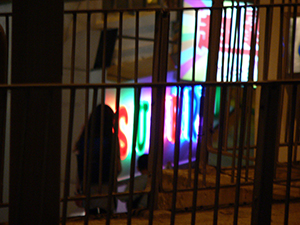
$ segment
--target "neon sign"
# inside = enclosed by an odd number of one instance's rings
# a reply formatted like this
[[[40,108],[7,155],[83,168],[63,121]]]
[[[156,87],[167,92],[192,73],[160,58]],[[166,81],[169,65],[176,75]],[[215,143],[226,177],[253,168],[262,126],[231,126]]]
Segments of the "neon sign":
[[[134,88],[121,88],[119,115],[119,130],[120,152],[122,167],[122,172],[119,179],[125,179],[129,177],[132,151],[133,128],[134,112]],[[200,85],[195,87],[184,87],[183,92],[183,97],[182,101],[183,107],[181,122],[180,142],[181,150],[180,161],[186,161],[189,150],[187,146],[191,141],[195,145],[197,140],[199,120],[200,100],[202,88]],[[175,140],[176,123],[177,107],[177,101],[180,101],[180,97],[178,97],[178,87],[166,87],[165,106],[164,144],[164,152],[163,165],[170,161],[173,162],[173,156]],[[149,152],[150,142],[151,103],[151,97],[152,93],[151,88],[142,88],[141,92],[139,116],[137,136],[135,151],[136,151],[136,157]],[[111,90],[106,90],[106,103],[114,109],[115,99],[115,92]],[[193,101],[193,108],[192,110],[191,103]]]
[[[226,10],[226,15],[223,10],[223,14],[220,41],[220,45],[217,78],[218,82],[222,80],[222,68],[223,70],[223,80],[231,81],[235,81],[239,80],[244,81],[248,81],[249,71],[251,41],[253,17],[253,7],[241,8],[239,27],[237,22],[238,12],[237,8],[228,7]],[[206,74],[208,54],[210,21],[211,9],[199,9],[197,15],[197,32],[195,32],[196,17],[195,10],[185,10],[183,16],[182,37],[181,60],[180,64],[181,66],[181,78],[185,80],[192,80],[193,68],[195,68],[195,81],[206,81]],[[184,0],[184,7],[191,7],[195,8],[200,7],[212,7],[212,1],[196,0]],[[254,61],[254,75],[253,80],[257,80],[258,46],[259,28],[257,28],[257,34],[255,42],[256,43]],[[228,6],[237,5],[237,3],[232,3],[232,1],[224,1],[223,5]],[[195,33],[196,33],[196,47],[194,48]],[[193,66],[194,60],[194,49],[195,51],[195,66]],[[258,18],[255,18],[255,24],[258,24]],[[235,35],[237,30],[239,33],[239,38]],[[244,5],[245,4],[239,1],[239,6]],[[226,22],[226,29],[224,29],[224,22]],[[223,56],[223,47],[225,51]],[[234,52],[236,56],[232,56]],[[223,46],[223,40],[225,45]]]
[[[199,117],[202,88],[201,86],[189,87],[187,86],[183,88],[182,100],[179,95],[181,90],[177,87],[166,87],[165,106],[164,141],[163,165],[173,161],[174,157],[175,135],[178,110],[177,106],[179,102],[182,102],[182,111],[180,129],[180,150],[179,161],[182,163],[186,162],[189,156],[190,146],[192,147],[192,159],[195,155],[200,117]],[[198,21],[195,60],[196,64],[193,67],[194,57],[194,53],[193,40],[195,36],[195,10],[185,10],[183,18],[181,59],[180,66],[181,64],[180,77],[184,80],[192,80],[193,68],[195,68],[195,81],[206,81],[206,73],[208,50],[208,38],[210,22],[210,9],[198,10]],[[122,168],[122,172],[119,179],[125,179],[129,177],[132,152],[133,140],[133,126],[135,106],[134,103],[134,88],[122,88],[120,97],[119,120],[119,128],[120,150]],[[149,152],[151,111],[151,107],[152,101],[151,97],[152,93],[151,88],[142,88],[139,102],[140,106],[136,145],[135,146],[136,157]],[[245,21],[242,19],[240,24],[245,23],[245,27],[239,30],[244,33],[244,49],[242,54],[241,49],[235,50],[241,53],[239,57],[243,57],[242,72],[241,81],[248,80],[248,73],[250,54],[250,48],[252,28],[252,9],[243,9],[241,14]],[[228,25],[224,31],[222,29],[221,36],[225,32],[224,36],[225,40],[225,48],[224,60],[229,62],[230,68],[235,76],[232,77],[230,81],[237,80],[236,72],[237,65],[232,62],[231,45],[238,40],[230,38],[231,30],[236,28]],[[184,7],[210,7],[212,1],[190,0],[184,0]],[[227,70],[228,68],[222,66],[222,57],[223,41],[221,37],[217,77],[217,80],[221,80],[221,68]],[[234,15],[222,19],[230,23],[235,24],[236,18],[236,9],[228,8],[227,15]],[[114,109],[115,99],[115,92],[111,91],[106,93],[106,103]],[[255,57],[254,81],[257,77],[258,44],[257,43]],[[142,78],[138,82],[149,82],[149,78]],[[224,74],[224,79],[228,79],[228,75]],[[224,5],[233,3],[224,2]]]

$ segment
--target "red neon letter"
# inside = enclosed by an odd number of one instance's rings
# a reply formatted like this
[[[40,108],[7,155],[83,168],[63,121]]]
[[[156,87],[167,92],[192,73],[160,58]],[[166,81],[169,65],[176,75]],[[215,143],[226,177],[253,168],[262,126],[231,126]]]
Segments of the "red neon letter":
[[[120,159],[122,160],[126,159],[127,155],[128,155],[127,147],[128,147],[127,139],[125,135],[122,131],[120,127],[119,129],[119,133],[120,147]],[[124,118],[126,126],[128,123],[128,114],[126,108],[123,106],[120,107],[119,116],[119,125],[122,118],[123,120]]]

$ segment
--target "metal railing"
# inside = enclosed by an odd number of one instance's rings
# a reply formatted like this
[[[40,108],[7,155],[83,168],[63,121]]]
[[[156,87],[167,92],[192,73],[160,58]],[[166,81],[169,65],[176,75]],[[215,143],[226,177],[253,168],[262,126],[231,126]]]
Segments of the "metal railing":
[[[299,193],[290,190],[299,190],[299,124],[298,73],[295,65],[296,23],[298,4],[272,4],[272,5],[247,4],[239,5],[168,9],[98,10],[66,11],[65,16],[71,22],[65,33],[64,70],[63,84],[9,84],[9,68],[3,68],[0,79],[1,107],[0,160],[1,207],[9,207],[9,203],[3,200],[3,187],[9,187],[4,183],[5,155],[10,153],[5,133],[8,104],[6,103],[9,92],[17,89],[24,93],[33,89],[62,90],[62,153],[61,198],[62,206],[61,223],[66,224],[76,200],[84,200],[87,213],[83,219],[87,225],[91,217],[88,210],[91,199],[108,198],[130,195],[126,219],[130,225],[133,219],[132,204],[134,193],[148,193],[149,224],[155,223],[154,213],[156,209],[170,210],[170,224],[175,224],[175,217],[179,210],[187,209],[191,214],[191,224],[196,224],[196,213],[203,208],[212,208],[214,212],[212,222],[218,224],[218,212],[221,207],[234,205],[233,225],[239,221],[239,206],[245,203],[252,204],[252,223],[265,222],[269,225],[271,216],[270,206],[277,200],[285,204],[284,224],[288,224],[289,205],[291,200],[299,201]],[[116,114],[115,133],[119,134],[121,147],[130,146],[121,153],[123,170],[118,181],[128,180],[131,184],[129,192],[117,192],[115,183],[110,179],[108,193],[91,194],[87,175],[84,193],[79,196],[71,194],[76,190],[76,168],[74,146],[83,124],[87,124],[91,111],[99,104],[110,104]],[[136,158],[142,153],[137,150],[140,129],[144,105],[151,114],[146,121],[144,152],[149,152],[150,183],[145,191],[135,192],[133,188],[133,179],[136,174]],[[113,56],[107,68],[107,54],[111,40],[107,38],[111,27],[118,30]],[[185,41],[190,44],[190,76],[184,77],[183,52],[187,49]],[[209,49],[203,71],[198,68],[197,59],[201,48]],[[195,20],[190,26],[192,33],[184,33],[185,12]],[[4,32],[9,35],[11,14],[3,14]],[[207,43],[199,34],[202,30],[200,22],[209,26]],[[101,69],[94,67],[99,47],[102,55]],[[108,210],[105,216],[107,225],[112,219],[112,211],[108,201]],[[282,194],[273,196],[273,187],[281,187]],[[203,192],[213,192],[211,199],[203,199]],[[233,194],[227,197],[224,190],[229,188]],[[198,75],[204,71],[206,78],[204,82]],[[248,196],[243,195],[246,189],[251,191]],[[116,158],[118,154],[113,150],[112,158]],[[114,173],[114,163],[112,163],[111,178]],[[120,135],[128,135],[125,142]],[[90,171],[89,165],[85,163],[86,171]],[[8,59],[8,53],[4,53],[4,59]],[[276,68],[270,65],[276,61]],[[100,164],[106,159],[100,158]],[[275,32],[274,27],[280,28]]]

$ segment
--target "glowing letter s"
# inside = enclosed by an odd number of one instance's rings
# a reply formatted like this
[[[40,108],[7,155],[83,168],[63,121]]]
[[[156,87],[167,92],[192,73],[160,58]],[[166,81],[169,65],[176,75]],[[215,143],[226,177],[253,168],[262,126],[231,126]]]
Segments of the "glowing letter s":
[[[121,160],[125,160],[128,154],[128,149],[127,151],[128,146],[127,139],[124,133],[122,131],[120,126],[119,131],[120,149],[120,158]],[[128,114],[126,108],[123,106],[120,107],[119,116],[119,125],[120,123],[120,122],[123,118],[125,121],[126,126],[128,123]]]

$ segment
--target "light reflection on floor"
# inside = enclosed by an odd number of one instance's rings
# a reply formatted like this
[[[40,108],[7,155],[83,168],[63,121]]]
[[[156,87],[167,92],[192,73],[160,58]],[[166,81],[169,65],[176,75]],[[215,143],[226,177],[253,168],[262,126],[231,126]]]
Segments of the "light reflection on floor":
[[[77,208],[74,210],[70,213],[69,213],[68,217],[73,217],[84,216],[85,214],[85,212],[83,208]],[[126,203],[124,203],[119,200],[118,199],[116,213],[122,213],[127,212],[126,205]],[[126,186],[124,183],[123,185],[119,185],[118,188],[118,192],[123,192],[125,190]]]

